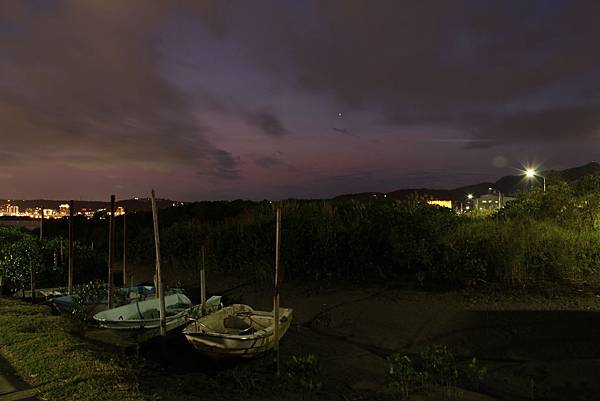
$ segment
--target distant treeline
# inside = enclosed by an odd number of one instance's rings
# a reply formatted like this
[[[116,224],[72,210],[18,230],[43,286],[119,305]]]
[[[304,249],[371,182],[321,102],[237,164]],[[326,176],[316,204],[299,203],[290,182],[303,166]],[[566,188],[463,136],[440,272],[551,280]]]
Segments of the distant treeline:
[[[473,286],[483,282],[509,286],[521,286],[540,280],[575,280],[595,275],[600,269],[600,177],[590,176],[571,184],[558,180],[548,180],[546,193],[537,188],[518,195],[516,200],[498,212],[485,215],[470,214],[458,215],[452,210],[428,205],[420,201],[369,200],[289,201],[279,203],[239,201],[225,202],[202,202],[161,210],[159,215],[162,262],[167,270],[186,276],[198,269],[201,247],[205,246],[207,268],[268,282],[272,278],[275,240],[275,206],[283,209],[281,260],[286,280],[340,280],[347,281],[388,280],[421,272],[427,280],[451,286]],[[108,219],[95,218],[91,220],[75,219],[77,281],[105,280],[108,243]],[[152,217],[150,213],[140,212],[127,215],[128,239],[128,260],[135,264],[154,264]],[[61,242],[65,248],[69,222],[65,220],[46,222],[44,233],[49,239],[44,242],[40,269],[54,272],[43,275],[49,281],[65,275],[66,256],[56,257]],[[6,272],[12,248],[8,244],[20,235],[31,245],[40,241],[22,232],[15,236],[13,228],[0,231],[0,268]],[[117,235],[117,258],[121,255],[123,217],[116,219]]]

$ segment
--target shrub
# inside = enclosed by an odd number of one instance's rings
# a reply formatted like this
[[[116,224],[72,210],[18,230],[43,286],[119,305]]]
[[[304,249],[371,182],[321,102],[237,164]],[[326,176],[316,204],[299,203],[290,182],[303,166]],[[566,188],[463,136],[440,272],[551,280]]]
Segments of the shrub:
[[[311,400],[313,395],[313,394],[321,388],[322,384],[320,380],[320,367],[317,359],[314,355],[310,354],[306,356],[292,356],[292,358],[287,364],[287,376],[292,384],[300,388],[303,393],[303,400],[307,394]]]

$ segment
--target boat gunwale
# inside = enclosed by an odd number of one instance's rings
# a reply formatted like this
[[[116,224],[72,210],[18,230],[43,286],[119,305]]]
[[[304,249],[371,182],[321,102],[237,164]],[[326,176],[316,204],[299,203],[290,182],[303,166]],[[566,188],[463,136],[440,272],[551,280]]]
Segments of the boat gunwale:
[[[268,326],[251,334],[239,334],[223,333],[215,331],[198,331],[194,328],[195,324],[193,322],[183,329],[183,333],[186,337],[190,336],[192,340],[201,337],[212,337],[242,341],[255,340],[271,336],[274,331],[274,323]],[[291,323],[291,316],[294,310],[290,308],[281,308],[280,311],[281,314],[280,319],[280,323],[287,324],[287,321],[281,322],[281,319],[285,317]],[[252,310],[252,314],[259,316],[266,316],[270,317],[274,320],[273,312],[263,311],[258,311]]]
[[[100,323],[112,322],[117,323],[129,323],[134,324],[139,323],[143,323],[160,322],[160,318],[146,319],[126,319],[118,320],[103,318],[93,318]],[[181,311],[176,314],[165,317],[167,321],[173,320],[182,316],[188,313],[189,308]]]

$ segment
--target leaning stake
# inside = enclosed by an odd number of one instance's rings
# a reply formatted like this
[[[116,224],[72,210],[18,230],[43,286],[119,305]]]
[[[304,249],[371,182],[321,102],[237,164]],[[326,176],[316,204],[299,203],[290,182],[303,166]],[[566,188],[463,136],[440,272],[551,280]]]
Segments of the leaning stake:
[[[74,213],[74,201],[70,199],[69,204],[69,246],[68,251],[69,255],[68,264],[68,294],[71,295],[72,293],[73,281],[74,259],[74,223],[73,219]],[[62,250],[62,241],[61,243],[61,252]]]
[[[202,316],[204,316],[206,312],[206,289],[205,284],[206,286],[205,279],[205,249],[204,244],[201,249],[201,254],[202,252],[201,259],[202,257],[201,264],[200,276],[201,304],[201,310]]]
[[[280,279],[280,242],[281,220],[281,210],[278,206],[276,213],[276,246],[275,269],[275,284],[274,307],[274,333],[275,341],[274,346],[276,357],[277,375],[281,374],[280,373],[279,342],[279,301]]]
[[[115,224],[114,220],[115,208],[115,195],[111,195],[110,213],[109,226],[109,244],[108,267],[108,309],[113,309],[113,275],[114,253],[115,243],[114,239],[115,235]]]
[[[156,272],[157,290],[159,298],[160,310],[160,336],[166,336],[166,326],[165,305],[164,290],[162,280],[161,270],[160,265],[160,243],[158,227],[158,214],[156,205],[155,194],[154,190],[152,190],[151,195],[152,208],[154,231],[155,244],[156,256]]]
[[[123,222],[123,261],[122,274],[123,286],[124,288],[131,287],[131,283],[129,279],[127,268],[127,221],[126,223],[127,211],[124,207]]]

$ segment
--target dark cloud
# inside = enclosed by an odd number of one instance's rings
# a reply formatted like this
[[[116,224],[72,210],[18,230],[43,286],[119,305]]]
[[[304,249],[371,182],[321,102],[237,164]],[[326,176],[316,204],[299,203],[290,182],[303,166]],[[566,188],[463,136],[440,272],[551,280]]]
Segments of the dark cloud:
[[[537,140],[537,134],[523,132],[513,135],[485,122],[499,119],[512,104],[527,103],[550,112],[524,114],[520,117],[534,119],[518,125],[540,125],[539,118],[550,117],[558,96],[544,93],[560,84],[570,91],[573,102],[600,102],[597,89],[600,81],[596,72],[600,66],[600,29],[595,17],[600,13],[600,3],[591,1],[516,1],[494,2],[474,0],[447,1],[432,3],[412,1],[390,1],[331,0],[310,2],[292,6],[286,2],[269,2],[265,8],[213,1],[221,11],[205,17],[220,27],[219,34],[235,38],[254,51],[258,63],[275,74],[293,74],[300,88],[313,93],[330,94],[351,109],[381,110],[393,125],[406,125],[435,123],[494,138],[485,146],[511,141]],[[589,131],[581,132],[575,121],[569,136],[588,137]],[[480,125],[474,126],[469,116],[474,113],[484,115]]]
[[[335,128],[334,126],[333,131],[334,131],[344,135],[352,135],[352,133],[346,128]]]
[[[223,150],[217,149],[213,152],[214,162],[214,168],[205,172],[201,172],[201,174],[218,177],[218,178],[235,179],[239,178],[239,170],[238,166],[239,162],[228,152]]]
[[[575,137],[600,137],[600,108],[586,107],[565,107],[563,108],[551,108],[538,111],[522,111],[511,113],[482,116],[476,124],[474,135],[481,142],[488,141],[492,142],[495,137],[517,141],[524,139],[542,141],[562,141],[571,140]]]
[[[245,121],[249,124],[254,126],[257,128],[263,133],[270,136],[277,137],[285,135],[288,132],[279,119],[274,115],[270,113],[262,111],[255,112],[248,112],[244,114]]]
[[[235,171],[234,161],[206,139],[205,127],[190,114],[188,100],[166,80],[161,70],[161,33],[165,25],[174,15],[173,11],[157,2],[149,3],[135,1],[115,7],[111,2],[89,3],[74,1],[55,1],[39,7],[30,2],[12,2],[0,12],[0,24],[11,28],[0,32],[2,59],[0,63],[0,120],[9,133],[2,146],[10,153],[23,153],[53,162],[62,162],[80,167],[99,169],[131,165],[167,172],[183,167],[203,172],[209,170],[230,179]]]
[[[409,132],[420,136],[422,160],[445,159],[472,163],[487,147],[512,145],[514,151],[536,145],[550,146],[567,140],[582,148],[599,135],[600,116],[600,24],[600,2],[561,0],[503,1],[465,0],[430,2],[395,0],[311,0],[303,2],[272,0],[255,2],[214,0],[165,2],[143,0],[88,2],[76,0],[20,1],[0,1],[0,165],[24,167],[40,165],[65,171],[78,170],[80,183],[88,171],[119,170],[145,173],[149,183],[157,171],[161,177],[179,176],[181,186],[190,187],[197,180],[224,181],[223,188],[213,185],[214,191],[237,191],[239,182],[229,182],[245,175],[238,155],[249,155],[252,164],[266,169],[292,159],[299,166],[311,156],[305,153],[323,143],[322,156],[349,176],[323,184],[344,193],[376,181],[382,161],[363,146],[347,147],[351,135],[359,131],[366,142],[384,154],[390,141]],[[340,121],[333,116],[343,109],[345,126],[332,129],[341,135],[320,135]],[[440,156],[443,150],[462,146],[482,151]],[[270,154],[273,138],[288,153],[285,158]],[[354,176],[353,168],[374,173]]]
[[[282,162],[279,158],[272,156],[260,156],[255,159],[255,164],[260,167],[267,169],[269,169],[275,166],[283,164],[282,163]]]
[[[266,170],[279,169],[277,170],[288,172],[296,171],[296,168],[286,160],[285,154],[282,152],[277,152],[273,154],[263,155],[257,155],[253,157],[254,164]]]

